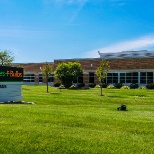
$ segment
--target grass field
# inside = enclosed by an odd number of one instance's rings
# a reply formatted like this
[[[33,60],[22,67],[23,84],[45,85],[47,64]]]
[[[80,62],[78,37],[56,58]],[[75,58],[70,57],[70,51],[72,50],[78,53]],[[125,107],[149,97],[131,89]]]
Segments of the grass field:
[[[49,88],[49,93],[46,93],[46,86],[23,86],[23,93],[24,101],[35,102],[35,105],[12,105],[10,104],[0,105],[0,154],[43,154],[47,153],[64,154],[150,154],[154,153],[154,96],[154,90],[140,90],[136,89],[134,90],[126,89],[122,90],[112,89],[103,89],[104,96],[100,96],[100,89],[95,88],[87,90],[68,90],[64,89],[60,90],[55,88]],[[116,109],[121,104],[126,104],[128,111],[117,111]]]

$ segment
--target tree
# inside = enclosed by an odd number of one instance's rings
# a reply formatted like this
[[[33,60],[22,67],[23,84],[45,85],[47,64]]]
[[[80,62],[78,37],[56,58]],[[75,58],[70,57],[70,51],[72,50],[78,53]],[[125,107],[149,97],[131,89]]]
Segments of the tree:
[[[104,58],[101,62],[100,66],[97,68],[96,73],[97,76],[99,81],[100,81],[101,85],[100,87],[101,89],[101,97],[102,95],[102,82],[104,82],[104,78],[105,79],[110,68],[109,62],[105,59]]]
[[[71,86],[73,81],[74,80],[78,77],[80,77],[81,76],[83,71],[82,72],[81,64],[77,62],[70,62],[66,63],[62,62],[64,63],[60,63],[57,67],[54,73],[56,77],[60,80],[61,80],[62,84],[67,88]]]
[[[14,57],[10,54],[13,54],[9,51],[5,50],[3,51],[1,51],[0,54],[0,65],[3,66],[10,66],[14,60]]]
[[[47,64],[42,67],[42,72],[43,76],[46,78],[47,90],[47,94],[48,92],[48,81],[50,74],[51,76],[52,70],[52,66],[51,65],[47,63]]]

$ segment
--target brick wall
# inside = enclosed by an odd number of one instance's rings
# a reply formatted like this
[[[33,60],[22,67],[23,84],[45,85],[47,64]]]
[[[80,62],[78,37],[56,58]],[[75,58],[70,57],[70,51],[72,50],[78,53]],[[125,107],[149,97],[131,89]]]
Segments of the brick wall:
[[[40,68],[44,68],[42,67],[47,63],[28,63],[26,64],[21,64],[21,65],[24,69],[25,73],[28,72],[33,72],[34,74],[42,71],[41,70]],[[54,67],[53,63],[49,64],[52,66],[52,70]]]
[[[114,70],[118,70],[135,69],[154,69],[154,57],[152,58],[135,58],[119,59],[108,59],[108,60],[110,63],[110,69]],[[74,60],[70,59],[62,60],[55,60],[54,63],[54,69],[56,68],[59,63],[66,62],[79,62],[84,70],[96,70],[100,65],[101,60],[100,58],[96,58],[94,59],[84,59]],[[92,67],[91,65],[92,63]]]

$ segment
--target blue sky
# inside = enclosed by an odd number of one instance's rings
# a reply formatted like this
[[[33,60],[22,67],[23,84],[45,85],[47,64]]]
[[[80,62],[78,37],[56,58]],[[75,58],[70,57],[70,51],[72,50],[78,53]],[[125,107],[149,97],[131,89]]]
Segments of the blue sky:
[[[39,62],[52,61],[56,59],[85,58],[94,58],[99,57],[98,52],[118,52],[130,50],[154,50],[154,10],[153,8],[154,4],[154,0],[0,0],[0,51],[7,50],[14,52],[15,62]]]

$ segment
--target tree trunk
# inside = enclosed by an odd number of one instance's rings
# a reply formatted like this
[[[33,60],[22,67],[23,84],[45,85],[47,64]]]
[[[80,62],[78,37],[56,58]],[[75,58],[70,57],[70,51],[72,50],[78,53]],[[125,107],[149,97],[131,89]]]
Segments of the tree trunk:
[[[47,82],[47,94],[48,92],[48,80]]]
[[[101,84],[101,88],[100,86],[101,90],[101,97],[102,95],[102,81]]]

